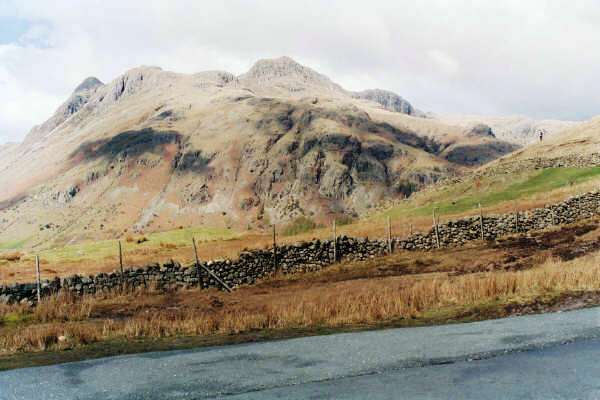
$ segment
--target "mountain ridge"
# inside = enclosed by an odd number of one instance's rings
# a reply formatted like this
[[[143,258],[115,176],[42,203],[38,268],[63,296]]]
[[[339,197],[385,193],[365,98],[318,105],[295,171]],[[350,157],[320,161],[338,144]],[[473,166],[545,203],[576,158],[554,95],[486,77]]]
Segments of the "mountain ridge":
[[[126,231],[161,230],[183,225],[265,228],[270,222],[284,223],[302,215],[320,221],[339,214],[359,215],[385,198],[407,196],[424,185],[503,155],[513,149],[492,137],[469,137],[466,130],[396,111],[391,105],[356,97],[328,78],[285,57],[273,60],[260,60],[247,73],[238,76],[222,71],[181,74],[145,66],[133,68],[104,84],[93,78],[84,80],[48,121],[33,129],[11,156],[0,160],[0,185],[9,188],[0,199],[6,206],[0,209],[0,242],[16,237],[29,243],[64,242],[89,238],[120,236]],[[408,111],[407,105],[396,104],[400,111]],[[57,220],[67,221],[57,228]]]

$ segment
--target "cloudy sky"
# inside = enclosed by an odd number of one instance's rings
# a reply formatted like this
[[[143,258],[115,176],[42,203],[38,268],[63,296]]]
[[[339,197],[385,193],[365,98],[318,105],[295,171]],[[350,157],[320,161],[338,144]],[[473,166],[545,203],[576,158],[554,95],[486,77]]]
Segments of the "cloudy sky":
[[[0,142],[21,140],[31,126],[48,118],[79,82],[91,74],[106,82],[135,65],[154,65],[180,72],[195,72],[217,68],[241,74],[257,59],[287,55],[327,75],[348,89],[383,88],[395,91],[423,110],[442,113],[493,114],[518,114],[541,118],[585,119],[600,113],[600,81],[597,77],[600,64],[600,2],[571,0],[485,1],[440,0],[340,1],[306,1],[98,0],[0,0]]]

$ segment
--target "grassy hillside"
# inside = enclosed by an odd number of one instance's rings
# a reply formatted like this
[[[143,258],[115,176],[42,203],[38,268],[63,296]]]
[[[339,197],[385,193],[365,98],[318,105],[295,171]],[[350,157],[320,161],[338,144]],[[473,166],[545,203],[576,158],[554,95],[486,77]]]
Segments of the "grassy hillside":
[[[591,167],[589,168],[552,168],[539,171],[526,172],[518,175],[508,175],[475,179],[452,186],[436,192],[427,193],[415,200],[392,208],[382,214],[386,216],[390,216],[394,218],[402,217],[431,215],[433,208],[436,207],[440,215],[451,215],[464,213],[478,208],[479,204],[487,208],[509,202],[516,202],[525,201],[537,195],[549,194],[560,189],[569,192],[577,193],[582,184],[600,178],[600,167]]]

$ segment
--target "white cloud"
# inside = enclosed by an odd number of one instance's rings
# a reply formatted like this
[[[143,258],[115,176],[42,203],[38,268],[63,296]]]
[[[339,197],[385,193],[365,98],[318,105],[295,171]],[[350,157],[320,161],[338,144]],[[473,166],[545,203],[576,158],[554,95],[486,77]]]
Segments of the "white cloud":
[[[427,55],[431,61],[436,72],[449,78],[455,77],[458,73],[460,69],[460,65],[458,61],[450,55],[439,49],[434,49],[427,51]]]
[[[54,0],[5,1],[0,6],[0,15],[30,21],[30,30],[15,43],[0,47],[0,141],[22,138],[32,125],[45,120],[83,78],[93,74],[106,81],[137,65],[155,65],[182,72],[195,72],[208,69],[222,69],[237,73],[244,72],[257,58],[288,55],[326,74],[343,85],[355,90],[376,87],[394,90],[422,109],[438,112],[525,114],[540,117],[583,119],[600,112],[600,90],[595,67],[600,64],[600,53],[596,51],[600,36],[600,5],[592,0],[574,2],[567,7],[559,0],[475,2],[465,0],[393,1],[353,1],[305,2],[274,0],[255,1],[131,0]]]

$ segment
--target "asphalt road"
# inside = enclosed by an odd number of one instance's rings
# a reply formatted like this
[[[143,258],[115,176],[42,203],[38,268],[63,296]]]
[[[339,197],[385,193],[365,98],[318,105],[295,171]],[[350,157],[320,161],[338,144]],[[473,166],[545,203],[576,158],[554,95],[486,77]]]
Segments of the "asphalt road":
[[[17,370],[0,373],[0,399],[165,399],[231,398],[236,399],[305,399],[309,398],[374,399],[599,399],[600,393],[600,307],[570,312],[513,318],[468,324],[398,329],[305,338],[263,343],[116,357],[54,366]]]

